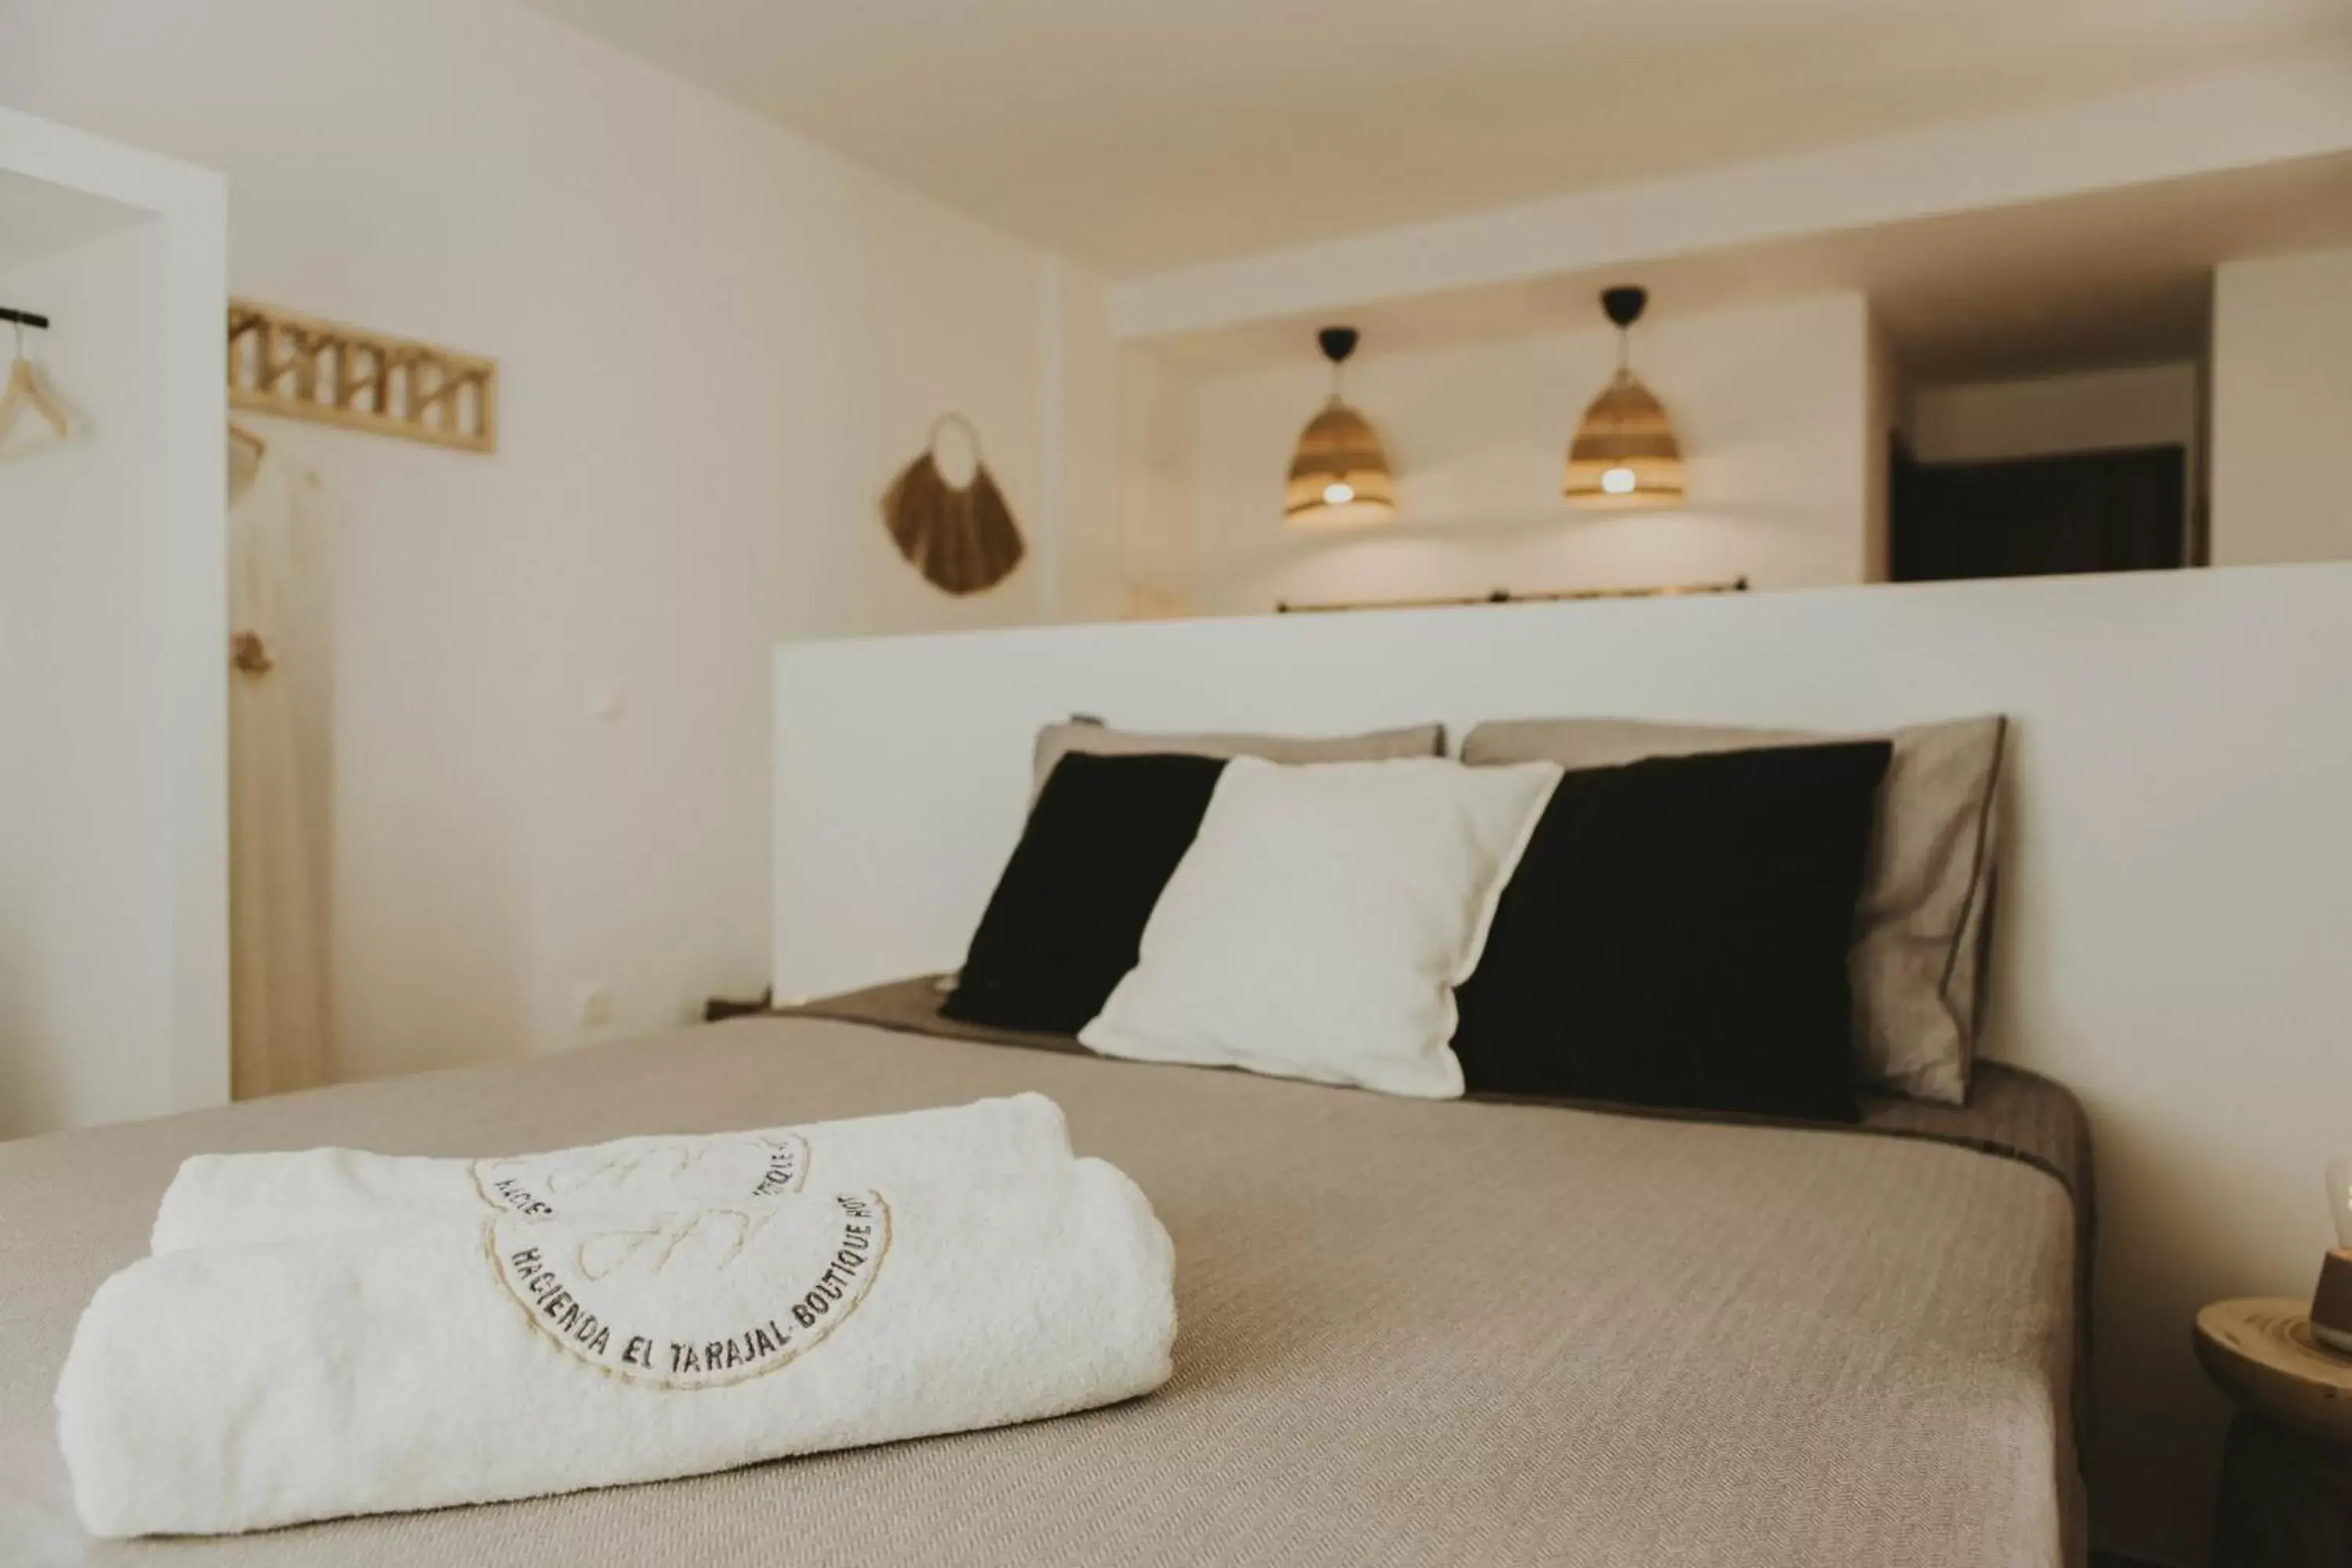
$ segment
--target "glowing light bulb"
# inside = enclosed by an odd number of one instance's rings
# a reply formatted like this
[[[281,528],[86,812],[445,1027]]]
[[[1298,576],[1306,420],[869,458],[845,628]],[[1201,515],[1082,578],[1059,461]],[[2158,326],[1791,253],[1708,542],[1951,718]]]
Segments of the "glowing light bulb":
[[[1322,493],[1322,499],[1327,505],[1337,506],[1347,504],[1355,499],[1355,492],[1352,487],[1345,482],[1336,481],[1326,487]]]
[[[1636,487],[1636,476],[1631,468],[1621,466],[1605,470],[1601,479],[1601,489],[1608,494],[1622,495],[1633,492]]]

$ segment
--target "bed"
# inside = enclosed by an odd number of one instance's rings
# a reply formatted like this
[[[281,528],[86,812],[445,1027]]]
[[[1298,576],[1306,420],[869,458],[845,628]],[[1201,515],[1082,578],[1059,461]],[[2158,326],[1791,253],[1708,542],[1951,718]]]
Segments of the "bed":
[[[1102,1059],[1065,1042],[943,1024],[933,986],[918,981],[636,1042],[0,1145],[0,1556],[8,1562],[367,1564],[910,1563],[992,1564],[1377,1563],[1964,1565],[2078,1563],[2083,1550],[2074,1400],[2090,1201],[2083,1116],[2063,1089],[2017,1068],[1985,1067],[1968,1109],[1872,1099],[1858,1128],[1631,1114],[1561,1104],[1419,1100],[1213,1069]],[[786,1461],[705,1478],[489,1507],[348,1521],[216,1541],[92,1543],[73,1521],[49,1398],[79,1310],[102,1278],[142,1254],[159,1194],[190,1152],[337,1143],[416,1153],[472,1154],[906,1110],[1026,1089],[1064,1106],[1079,1152],[1115,1160],[1144,1187],[1176,1241],[1180,1322],[1174,1381],[1146,1400],[1031,1426]]]

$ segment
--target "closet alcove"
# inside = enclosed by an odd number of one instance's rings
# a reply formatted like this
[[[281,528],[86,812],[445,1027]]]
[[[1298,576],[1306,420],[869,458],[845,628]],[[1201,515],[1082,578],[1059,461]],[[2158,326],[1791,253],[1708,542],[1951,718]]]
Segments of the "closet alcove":
[[[25,334],[25,356],[66,416],[62,434],[43,418],[19,418],[0,439],[0,1139],[222,1103],[228,1096],[226,533],[224,513],[225,189],[219,176],[28,116],[0,110],[0,306],[48,323]],[[0,358],[13,358],[16,323],[0,323]]]

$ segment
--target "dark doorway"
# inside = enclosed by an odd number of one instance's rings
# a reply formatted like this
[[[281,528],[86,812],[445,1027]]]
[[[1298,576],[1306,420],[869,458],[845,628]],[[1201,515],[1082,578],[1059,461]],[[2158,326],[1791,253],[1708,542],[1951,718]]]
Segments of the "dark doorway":
[[[2178,568],[2185,563],[2187,450],[2179,445],[1998,461],[1926,465],[1915,463],[1898,441],[1895,457],[1890,525],[1890,570],[1896,582]]]

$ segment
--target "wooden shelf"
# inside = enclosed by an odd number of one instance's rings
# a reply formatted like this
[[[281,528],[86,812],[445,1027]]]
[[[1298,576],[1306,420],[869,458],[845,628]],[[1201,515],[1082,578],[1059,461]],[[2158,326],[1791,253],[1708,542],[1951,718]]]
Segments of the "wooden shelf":
[[[231,300],[228,311],[228,384],[232,407],[481,453],[496,451],[498,365],[492,360],[244,300]]]

